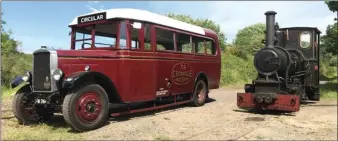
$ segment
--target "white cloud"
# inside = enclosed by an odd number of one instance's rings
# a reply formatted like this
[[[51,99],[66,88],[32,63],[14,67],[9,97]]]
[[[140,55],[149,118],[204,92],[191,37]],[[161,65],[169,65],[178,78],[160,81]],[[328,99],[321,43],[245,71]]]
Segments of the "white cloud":
[[[210,19],[221,25],[222,31],[226,34],[227,38],[227,42],[231,42],[234,38],[237,33],[237,31],[247,26],[260,22],[265,24],[265,17],[264,12],[272,10],[277,12],[276,18],[276,22],[278,22],[280,27],[286,27],[305,26],[316,27],[324,33],[325,33],[327,25],[335,22],[333,20],[336,16],[336,14],[328,10],[327,5],[322,1],[250,1],[213,1],[211,2],[149,2],[155,12],[159,11],[163,13],[169,12],[169,10],[178,14],[189,14],[194,17],[201,17]]]
[[[96,9],[89,5],[86,5],[86,7],[87,7],[93,12],[97,12],[100,11]]]
[[[100,4],[99,5],[99,1],[88,1],[88,3],[89,4],[85,5],[88,9],[89,8],[90,11],[93,12],[103,11],[104,10],[104,6]],[[101,7],[99,9],[97,8],[93,8],[97,6]]]

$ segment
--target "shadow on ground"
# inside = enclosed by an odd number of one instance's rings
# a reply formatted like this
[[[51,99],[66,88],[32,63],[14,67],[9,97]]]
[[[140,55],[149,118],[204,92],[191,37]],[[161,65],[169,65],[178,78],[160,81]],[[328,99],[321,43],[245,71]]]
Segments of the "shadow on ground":
[[[233,111],[237,112],[246,113],[252,114],[267,115],[277,115],[290,116],[294,116],[296,115],[292,112],[280,111],[271,110],[267,110],[251,109],[247,110],[239,109],[234,109]]]
[[[178,105],[166,108],[155,110],[148,111],[144,112],[137,113],[125,115],[120,116],[116,117],[110,118],[110,121],[114,121],[118,122],[127,121],[133,118],[140,118],[144,117],[155,116],[155,114],[164,114],[170,112],[174,112],[183,108],[194,107],[189,103],[186,104]],[[208,104],[213,102],[217,100],[210,98],[206,101],[205,105],[209,105]]]
[[[104,126],[106,126],[110,124],[115,121],[116,122],[120,122],[127,121],[130,119],[135,118],[139,118],[143,117],[152,116],[158,113],[163,114],[169,112],[173,112],[177,110],[179,110],[186,107],[191,107],[189,103],[185,104],[170,107],[157,110],[132,114],[120,116],[112,118],[111,118],[106,122]],[[70,127],[65,121],[62,114],[56,114],[47,121],[41,122],[43,123],[54,128],[68,128]],[[205,103],[206,105],[215,101],[217,100],[209,98]],[[75,132],[75,131],[71,129],[67,131],[69,132],[76,133],[83,133],[81,132]],[[9,117],[12,118],[16,118],[13,116]]]

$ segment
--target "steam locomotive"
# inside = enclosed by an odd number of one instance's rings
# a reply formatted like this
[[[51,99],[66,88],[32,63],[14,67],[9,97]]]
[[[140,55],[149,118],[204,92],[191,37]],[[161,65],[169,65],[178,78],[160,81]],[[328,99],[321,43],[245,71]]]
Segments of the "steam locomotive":
[[[265,13],[266,17],[266,29],[265,40],[263,40],[265,47],[259,50],[254,57],[254,65],[258,73],[256,79],[252,81],[252,84],[245,84],[245,93],[237,93],[237,106],[242,109],[250,109],[273,110],[289,112],[295,112],[299,111],[300,105],[303,101],[309,101],[307,100],[320,101],[319,82],[319,43],[320,31],[314,27],[299,27],[279,28],[277,21],[275,24],[275,15],[278,14],[274,11],[268,11]]]

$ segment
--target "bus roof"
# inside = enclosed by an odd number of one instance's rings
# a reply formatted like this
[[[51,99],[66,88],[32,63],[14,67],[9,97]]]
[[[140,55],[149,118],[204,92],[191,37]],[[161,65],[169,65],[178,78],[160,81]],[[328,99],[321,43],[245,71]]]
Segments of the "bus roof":
[[[105,12],[106,14],[106,19],[120,18],[127,19],[131,19],[136,20],[149,22],[161,25],[186,31],[203,35],[205,35],[205,28],[183,22],[170,18],[166,16],[150,12],[150,11],[136,9],[124,8],[120,8],[118,9],[112,9],[85,14],[74,18],[72,22],[69,24],[70,26],[79,24],[78,23],[78,17],[95,14]],[[209,31],[210,30],[206,31],[209,32]]]

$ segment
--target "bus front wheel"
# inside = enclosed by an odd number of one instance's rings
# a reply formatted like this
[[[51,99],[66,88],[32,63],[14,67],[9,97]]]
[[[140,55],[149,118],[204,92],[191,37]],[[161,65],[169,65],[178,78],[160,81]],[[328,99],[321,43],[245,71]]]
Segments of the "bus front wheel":
[[[100,85],[96,84],[89,84],[84,86],[76,88],[72,91],[67,94],[64,100],[63,105],[62,112],[63,110],[63,116],[67,124],[71,126],[73,130],[78,131],[84,131],[96,129],[101,127],[107,121],[109,112],[109,104],[108,97],[104,89]]]

